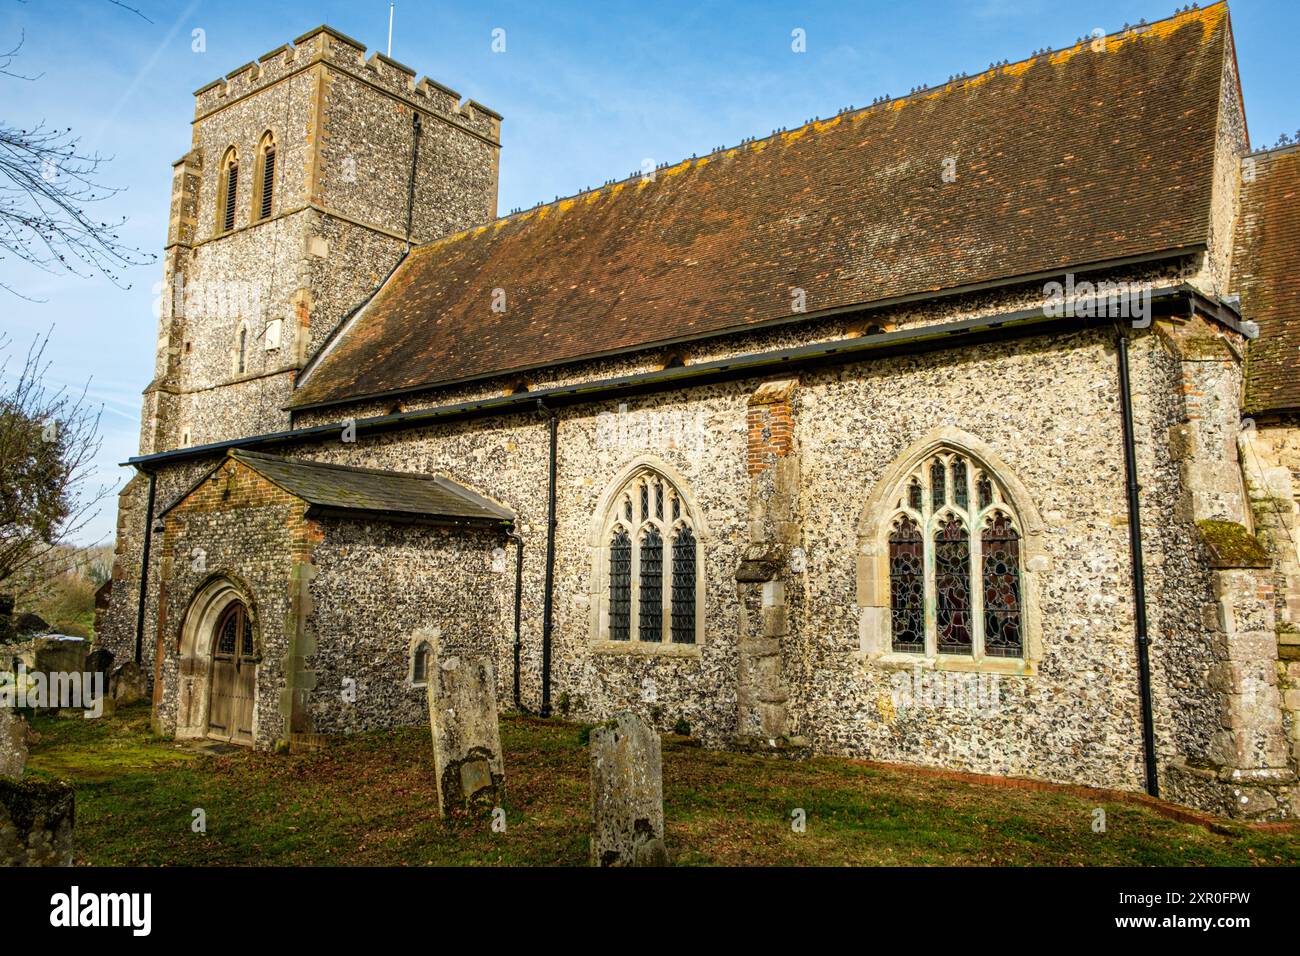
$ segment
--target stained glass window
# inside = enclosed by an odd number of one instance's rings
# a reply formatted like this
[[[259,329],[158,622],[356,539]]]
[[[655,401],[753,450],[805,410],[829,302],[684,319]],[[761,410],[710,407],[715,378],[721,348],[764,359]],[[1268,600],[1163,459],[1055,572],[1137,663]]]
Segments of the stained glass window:
[[[663,549],[663,539],[658,529],[652,525],[641,538],[639,576],[640,580],[639,599],[639,640],[661,642],[663,638],[662,631]]]
[[[942,460],[936,459],[931,466],[931,478],[932,506],[936,511],[946,503],[946,470]]]
[[[922,653],[925,649],[924,596],[924,566],[923,539],[919,527],[911,518],[904,516],[899,521],[889,539],[892,647],[895,652]]]
[[[960,520],[951,517],[941,522],[934,535],[936,613],[935,613],[937,648],[940,654],[971,654],[973,649],[970,615],[971,564],[969,533]]]
[[[610,639],[626,641],[630,639],[631,607],[631,573],[632,555],[631,540],[627,532],[620,529],[614,534],[610,547]],[[628,509],[632,506],[629,500]]]
[[[625,498],[624,505],[625,518],[630,524],[633,520],[633,504],[630,496]]]
[[[690,644],[695,642],[695,609],[697,580],[696,561],[696,544],[694,535],[689,527],[682,526],[674,533],[672,553],[671,637],[673,643]]]
[[[920,483],[917,479],[913,478],[910,483],[908,497],[909,504],[912,509],[919,512],[923,506],[923,491]]]
[[[1020,573],[1019,568],[1019,536],[1006,516],[998,512],[982,534],[982,583],[984,598],[984,652],[990,656],[1017,657],[1022,655]]]
[[[955,459],[952,464],[953,499],[955,505],[963,510],[967,508],[969,503],[967,480],[967,471],[965,462],[961,459]]]
[[[982,510],[989,507],[992,503],[993,499],[992,486],[990,480],[986,475],[980,474],[977,484],[977,493],[978,507]]]

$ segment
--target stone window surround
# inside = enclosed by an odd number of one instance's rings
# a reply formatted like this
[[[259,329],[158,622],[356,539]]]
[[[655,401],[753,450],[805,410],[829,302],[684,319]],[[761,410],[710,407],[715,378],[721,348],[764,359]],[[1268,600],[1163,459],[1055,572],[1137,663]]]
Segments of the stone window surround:
[[[1039,598],[1041,591],[1040,575],[1051,569],[1051,560],[1044,550],[1044,525],[1027,489],[987,443],[954,426],[943,426],[928,433],[898,456],[877,481],[860,514],[858,526],[857,586],[861,648],[854,655],[864,667],[910,670],[918,666],[927,669],[1032,676],[1042,655],[1042,634]],[[959,454],[992,480],[1020,535],[1021,561],[1020,569],[1023,658],[980,656],[982,642],[977,641],[973,656],[937,654],[932,634],[928,633],[926,653],[893,652],[890,631],[890,579],[888,539],[894,520],[899,515],[898,502],[914,472],[937,454]],[[933,607],[926,606],[927,619],[933,614]],[[923,494],[929,494],[928,480],[923,485]],[[972,527],[972,538],[979,532]]]
[[[589,590],[590,624],[589,649],[596,653],[700,658],[705,637],[705,559],[708,534],[701,510],[683,476],[670,465],[654,456],[642,455],[629,462],[607,486],[597,503],[590,532],[591,570]],[[671,593],[668,559],[664,561],[666,582],[663,592],[663,642],[651,642],[638,640],[636,608],[639,597],[639,564],[635,556],[638,543],[635,537],[631,587],[633,610],[630,639],[615,641],[609,637],[609,539],[615,524],[620,522],[619,506],[628,487],[643,475],[652,473],[673,490],[681,502],[683,517],[694,533],[696,546],[695,643],[681,644],[671,642]],[[668,512],[670,497],[665,495],[665,526],[674,524]],[[671,552],[672,537],[664,536],[665,557]]]
[[[436,652],[441,637],[440,628],[420,629],[409,639],[407,684],[412,688],[426,688],[428,683],[429,668],[435,666]],[[416,657],[421,644],[427,649],[425,680],[417,682],[415,672]]]
[[[177,724],[174,736],[180,740],[207,737],[212,647],[216,625],[225,611],[235,602],[243,603],[252,622],[256,661],[261,662],[263,651],[260,618],[250,589],[231,571],[219,571],[207,577],[195,591],[185,610],[174,647],[179,676]],[[257,739],[260,704],[255,693],[253,717],[253,738]],[[191,716],[188,724],[184,720],[186,713]],[[189,707],[186,701],[195,701]]]

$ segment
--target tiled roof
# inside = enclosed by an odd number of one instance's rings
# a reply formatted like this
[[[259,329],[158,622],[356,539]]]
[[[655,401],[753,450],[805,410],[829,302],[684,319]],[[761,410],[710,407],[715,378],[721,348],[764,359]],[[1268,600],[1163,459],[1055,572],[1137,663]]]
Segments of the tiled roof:
[[[284,457],[249,451],[234,451],[230,456],[251,468],[282,489],[312,505],[328,509],[499,523],[513,520],[513,514],[501,506],[444,477],[353,467]]]
[[[792,311],[795,288],[804,290],[807,315],[1194,246],[1207,242],[1217,119],[1229,29],[1226,5],[1218,4],[1106,38],[1099,53],[1083,43],[656,171],[654,179],[631,179],[452,235],[416,248],[306,374],[290,405],[302,407],[501,374],[804,317]]]
[[[1247,362],[1246,408],[1252,413],[1300,408],[1300,146],[1254,154],[1244,160],[1241,205],[1234,248],[1233,286],[1241,298],[1241,316],[1259,325],[1259,337],[1250,344]]]

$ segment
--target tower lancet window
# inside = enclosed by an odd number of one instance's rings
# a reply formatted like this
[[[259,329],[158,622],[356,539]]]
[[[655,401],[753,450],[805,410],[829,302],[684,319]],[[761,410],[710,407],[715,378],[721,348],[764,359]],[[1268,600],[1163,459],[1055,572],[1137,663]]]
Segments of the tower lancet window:
[[[262,138],[258,150],[258,175],[255,182],[254,219],[260,221],[270,218],[274,205],[274,190],[276,166],[276,144],[272,134],[268,131]]]
[[[238,186],[238,154],[232,146],[226,153],[223,159],[219,176],[218,217],[218,232],[230,232],[235,227]]]

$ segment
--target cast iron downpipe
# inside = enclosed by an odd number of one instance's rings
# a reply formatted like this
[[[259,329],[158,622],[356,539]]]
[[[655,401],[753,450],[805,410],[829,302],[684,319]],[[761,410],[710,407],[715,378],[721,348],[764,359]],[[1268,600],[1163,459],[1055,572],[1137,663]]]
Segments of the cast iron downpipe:
[[[548,498],[542,645],[542,694],[540,714],[544,717],[550,717],[550,691],[553,588],[555,553],[555,537],[556,527],[558,418],[556,412],[539,399],[537,407],[549,417],[549,463]]]
[[[156,472],[149,472],[149,481],[141,562],[135,642],[135,663],[142,663],[143,635],[145,622],[151,540],[156,487]]]
[[[1127,338],[1121,329],[1116,338],[1123,437],[1127,480],[1127,497],[1138,669],[1142,717],[1146,788],[1149,795],[1159,797],[1159,788],[1155,750],[1144,571],[1137,471]]]
[[[406,225],[406,248],[409,253],[412,244],[411,240],[413,228],[413,212],[415,193],[419,148],[422,130],[421,114],[417,111],[413,111],[413,145],[411,165],[408,188],[408,203]]]
[[[505,536],[515,544],[516,555],[515,603],[514,608],[513,678],[513,703],[517,711],[523,711],[521,696],[521,653],[522,647],[521,622],[524,542],[522,537],[512,528]]]

